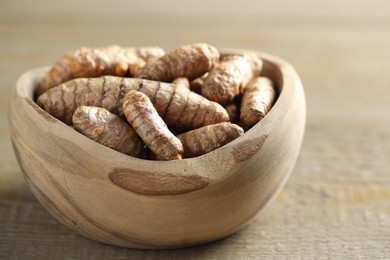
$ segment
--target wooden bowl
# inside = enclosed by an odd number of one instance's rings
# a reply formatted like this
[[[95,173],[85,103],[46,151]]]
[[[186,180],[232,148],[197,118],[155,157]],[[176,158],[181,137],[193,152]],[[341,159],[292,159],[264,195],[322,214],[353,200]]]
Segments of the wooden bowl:
[[[224,237],[238,230],[258,213],[281,189],[291,172],[299,153],[304,132],[306,113],[304,92],[299,78],[293,67],[281,59],[262,53],[257,53],[264,61],[264,69],[262,75],[270,77],[277,85],[279,96],[271,111],[256,125],[236,140],[212,152],[196,158],[165,162],[137,159],[115,151],[89,139],[45,112],[32,99],[34,89],[48,68],[40,68],[28,71],[21,76],[11,98],[9,113],[11,137],[17,158],[25,177],[33,192],[43,206],[65,225],[94,240],[109,244],[133,248],[170,248],[185,247],[208,242]],[[224,50],[223,53],[241,53],[241,50]]]

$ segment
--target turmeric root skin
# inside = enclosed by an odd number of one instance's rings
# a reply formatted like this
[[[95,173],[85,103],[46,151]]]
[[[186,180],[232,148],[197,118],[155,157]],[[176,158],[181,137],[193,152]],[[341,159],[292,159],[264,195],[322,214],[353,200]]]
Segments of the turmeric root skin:
[[[36,96],[38,97],[49,89],[74,78],[87,77],[97,77],[105,75],[109,75],[124,76],[130,72],[134,76],[144,64],[162,56],[165,52],[161,48],[157,47],[131,48],[122,48],[116,45],[99,48],[82,48],[68,53],[55,64],[45,76],[36,91]]]
[[[150,100],[146,95],[138,91],[132,90],[125,95],[123,106],[123,111],[128,121],[145,143],[156,155],[164,160],[177,160],[182,158],[183,151],[183,147],[179,139],[174,136],[169,130],[162,118],[158,114]]]
[[[172,84],[133,78],[125,78],[110,76],[106,76],[98,78],[81,78],[72,80],[55,87],[42,94],[37,100],[37,104],[50,114],[67,124],[71,124],[72,115],[75,109],[81,105],[90,106],[97,106],[105,108],[115,114],[122,114],[122,105],[125,94],[131,90],[137,90],[142,92],[150,98],[157,111],[167,124],[169,128],[180,131],[194,129],[203,126],[228,121],[229,117],[225,109],[217,103],[210,101],[186,88],[176,86]]]
[[[184,158],[189,158],[198,156],[212,151],[230,142],[243,134],[244,130],[239,126],[228,122],[225,122],[206,126],[178,135],[177,136],[183,144],[184,150]]]
[[[243,56],[234,55],[232,56],[227,56],[224,60],[211,70],[205,80],[201,88],[201,95],[211,100],[219,103],[223,105],[227,104],[243,91],[247,84],[255,77],[259,75],[262,67],[262,62],[256,55],[247,54]]]
[[[184,87],[190,89],[190,83],[188,79],[184,77],[180,77],[178,78],[173,81],[172,82],[173,85]]]
[[[192,80],[201,76],[212,68],[218,62],[220,54],[216,48],[207,44],[199,43],[198,44],[186,45],[167,53],[158,59],[148,63],[143,67],[142,67],[136,77],[147,79],[166,82],[171,82],[175,79],[181,77],[185,77],[189,80]]]
[[[250,82],[243,94],[241,103],[240,116],[240,123],[246,128],[250,128],[262,119],[268,112],[271,108],[276,98],[276,93],[275,89],[271,80],[265,77],[258,77]]]
[[[142,158],[146,158],[146,154],[143,141],[141,139],[130,125],[117,116],[111,113],[106,109],[98,107],[84,106],[80,106],[75,111],[72,118],[74,129],[93,140],[113,149],[131,156]]]

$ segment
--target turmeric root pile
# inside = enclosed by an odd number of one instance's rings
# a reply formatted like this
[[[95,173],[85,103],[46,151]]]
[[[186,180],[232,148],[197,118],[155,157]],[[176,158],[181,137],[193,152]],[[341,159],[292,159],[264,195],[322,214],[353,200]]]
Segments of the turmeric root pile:
[[[222,59],[218,50],[214,47],[203,43],[182,46],[167,53],[159,47],[125,48],[116,45],[98,48],[82,48],[73,52],[66,53],[45,75],[35,92],[37,104],[47,112],[89,138],[110,148],[131,156],[143,159],[170,160],[177,160],[199,156],[212,151],[234,140],[260,121],[269,111],[277,98],[277,94],[272,81],[261,75],[263,61],[256,55],[250,52],[238,55],[225,55]]]

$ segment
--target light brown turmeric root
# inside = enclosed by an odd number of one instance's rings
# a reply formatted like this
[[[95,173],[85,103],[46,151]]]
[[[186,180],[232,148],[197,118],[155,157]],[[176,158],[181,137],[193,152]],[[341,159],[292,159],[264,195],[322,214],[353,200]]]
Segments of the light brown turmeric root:
[[[172,82],[173,85],[184,87],[189,89],[190,87],[190,83],[188,79],[184,77],[180,77],[178,78],[173,81]]]
[[[76,108],[82,105],[103,107],[115,114],[121,114],[122,110],[122,105],[125,94],[131,90],[137,90],[142,92],[150,98],[157,111],[164,120],[170,129],[178,130],[178,131],[194,129],[202,126],[221,122],[228,121],[229,117],[226,111],[222,106],[203,97],[193,92],[186,88],[176,86],[172,84],[133,78],[126,78],[110,76],[105,76],[98,78],[78,78],[59,85],[49,90],[40,96],[37,100],[37,104],[50,114],[64,122],[70,125],[72,116]]]
[[[139,91],[131,90],[125,96],[123,103],[123,111],[128,121],[145,143],[157,156],[165,160],[177,160],[182,158],[183,150],[183,146],[179,139],[172,134],[163,120],[159,115],[150,100],[146,95]]]
[[[59,85],[50,89],[37,98],[37,104],[50,114],[67,124],[72,124],[72,116],[75,110],[80,106],[93,106],[102,107],[111,112],[116,113],[118,105],[118,101],[119,88],[112,88],[106,84],[99,78],[78,78]]]
[[[219,53],[216,48],[204,43],[197,43],[199,44],[186,45],[167,53],[160,58],[146,64],[138,71],[137,77],[147,79],[166,82],[171,82],[175,79],[181,77],[185,77],[192,80],[201,76],[212,68],[219,60]]]
[[[130,48],[122,48],[116,45],[99,48],[81,48],[72,53],[73,52],[66,53],[65,56],[58,61],[45,76],[36,91],[36,95],[37,97],[49,89],[59,84],[75,78],[86,77],[96,77],[104,75],[112,75],[123,76],[127,74],[135,75],[144,64],[162,56],[164,54],[164,50],[158,47]]]
[[[201,155],[212,151],[230,142],[238,137],[244,133],[244,130],[240,126],[226,122],[205,126],[176,136],[179,138],[183,145],[184,149],[184,158],[196,157]]]
[[[141,139],[130,125],[117,116],[111,113],[106,109],[98,107],[84,106],[80,106],[75,111],[72,118],[74,129],[93,140],[120,152],[139,158],[146,158],[146,154],[143,141]]]
[[[224,105],[233,100],[238,95],[242,93],[247,84],[255,77],[259,75],[262,68],[262,62],[256,55],[248,53],[248,54],[242,56],[236,55],[228,56],[210,71],[201,88],[201,94],[206,98]]]
[[[271,108],[276,98],[276,92],[274,88],[271,80],[265,77],[258,77],[250,82],[243,94],[242,101],[241,100],[240,118],[241,124],[246,128],[250,128],[262,119],[268,112]]]

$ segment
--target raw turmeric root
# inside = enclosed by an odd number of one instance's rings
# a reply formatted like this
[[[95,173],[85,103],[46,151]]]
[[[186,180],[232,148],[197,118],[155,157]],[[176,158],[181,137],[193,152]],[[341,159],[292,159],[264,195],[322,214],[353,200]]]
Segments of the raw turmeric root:
[[[184,158],[196,157],[212,151],[230,142],[243,134],[244,130],[239,126],[228,122],[225,122],[206,126],[178,135],[177,136],[183,144],[184,150]]]
[[[59,85],[49,90],[40,96],[37,100],[37,104],[50,114],[67,124],[71,124],[72,115],[76,108],[82,105],[103,107],[115,114],[122,114],[122,105],[125,94],[131,90],[137,90],[142,92],[149,97],[158,112],[167,124],[169,128],[180,131],[194,129],[203,126],[228,121],[229,117],[226,111],[222,106],[203,97],[191,91],[187,88],[179,87],[172,84],[134,78],[126,78],[110,76],[106,76],[98,78],[78,78]]]
[[[123,111],[128,121],[145,143],[157,156],[165,160],[178,160],[182,158],[183,150],[183,146],[179,139],[172,134],[163,120],[159,115],[148,97],[148,96],[138,91],[132,90],[125,95],[123,105]]]
[[[184,77],[180,77],[178,78],[173,81],[172,82],[173,85],[184,87],[189,89],[190,87],[190,83],[188,79]]]
[[[94,140],[114,149],[136,157],[160,160],[175,160],[194,157],[213,151],[238,137],[262,119],[276,100],[276,93],[270,80],[260,76],[263,63],[256,53],[248,52],[241,54],[220,54],[216,48],[204,43],[183,46],[165,54],[161,48],[122,48],[116,45],[100,48],[83,48],[66,54],[51,69],[45,76],[35,93],[37,97],[36,103],[48,113],[67,124],[73,124],[74,128]]]
[[[75,110],[80,106],[93,106],[102,107],[111,112],[115,112],[118,106],[117,102],[119,89],[111,88],[102,82],[102,80],[98,78],[78,78],[59,85],[50,89],[37,98],[37,104],[50,114],[67,124],[72,124],[72,116]]]
[[[197,43],[199,44],[186,45],[167,53],[158,59],[147,63],[138,71],[137,77],[147,79],[166,82],[171,82],[175,79],[181,77],[185,77],[192,80],[201,76],[208,71],[218,62],[220,54],[216,48],[204,43]]]
[[[241,103],[240,120],[242,125],[246,128],[250,128],[262,119],[268,112],[271,108],[276,98],[276,93],[275,89],[271,80],[265,77],[257,77],[256,79],[252,80],[244,91]]]
[[[36,95],[37,97],[49,89],[59,84],[75,78],[86,77],[96,77],[104,75],[112,75],[123,76],[128,74],[135,75],[144,64],[162,56],[164,54],[164,50],[158,47],[130,48],[122,48],[116,45],[99,48],[81,48],[72,53],[70,52],[65,54],[65,56],[58,61],[45,76],[36,91]]]
[[[242,93],[247,84],[255,77],[259,75],[262,68],[262,62],[256,55],[248,54],[241,56],[237,55],[227,56],[215,67],[210,71],[201,88],[201,95],[211,100],[224,105],[233,100],[238,95]]]
[[[80,106],[75,111],[72,118],[74,129],[93,140],[113,149],[131,156],[142,158],[146,158],[146,155],[143,142],[141,139],[130,125],[117,116],[111,113],[106,109],[98,107],[84,106]]]

